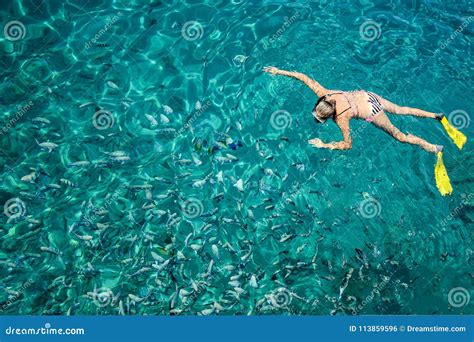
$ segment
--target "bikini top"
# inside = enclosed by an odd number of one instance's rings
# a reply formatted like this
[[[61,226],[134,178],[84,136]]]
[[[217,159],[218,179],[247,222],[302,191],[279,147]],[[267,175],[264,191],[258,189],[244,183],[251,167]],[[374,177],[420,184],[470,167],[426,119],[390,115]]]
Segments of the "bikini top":
[[[341,91],[337,91],[337,92],[330,93],[323,96],[319,99],[317,103],[318,103],[321,101],[325,100],[326,97],[331,96],[337,94],[342,94],[349,104],[349,107],[344,110],[338,114],[334,115],[334,119],[335,118],[341,115],[354,107],[352,102],[345,92]],[[316,105],[317,107],[317,104]]]

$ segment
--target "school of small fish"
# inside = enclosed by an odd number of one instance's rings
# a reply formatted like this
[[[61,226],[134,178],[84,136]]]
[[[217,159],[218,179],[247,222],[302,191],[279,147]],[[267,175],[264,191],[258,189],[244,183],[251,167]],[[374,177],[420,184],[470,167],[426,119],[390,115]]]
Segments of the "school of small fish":
[[[105,312],[122,315],[146,313],[152,310],[156,314],[264,314],[309,312],[330,314],[349,313],[359,302],[350,291],[373,272],[369,257],[357,247],[352,255],[327,254],[327,247],[334,248],[327,233],[333,229],[334,223],[319,220],[314,203],[323,199],[322,195],[309,191],[315,176],[309,173],[305,180],[301,176],[306,169],[295,164],[285,168],[271,156],[279,151],[273,145],[289,140],[285,137],[246,139],[241,135],[245,127],[240,123],[229,126],[209,140],[194,137],[189,144],[180,136],[181,146],[172,153],[159,152],[174,140],[159,139],[160,149],[152,153],[141,147],[157,138],[146,138],[140,144],[128,143],[113,149],[94,144],[94,149],[71,155],[72,146],[50,139],[36,142],[39,157],[50,162],[28,166],[18,179],[10,175],[12,184],[16,184],[27,209],[24,215],[16,219],[14,228],[9,230],[12,239],[21,239],[27,248],[18,260],[4,261],[8,267],[7,282],[16,272],[31,272],[34,279],[41,279],[44,272],[51,274],[47,304],[36,313],[91,314]],[[163,104],[157,114],[144,113],[143,130],[157,130],[178,120],[177,111]],[[31,122],[49,127],[55,124],[47,118],[35,117]],[[118,93],[122,91],[115,82],[107,81],[106,86]],[[78,108],[93,108],[95,103],[81,103]],[[386,261],[384,267],[394,268],[396,264]],[[194,108],[202,109],[201,101],[197,101]],[[44,202],[56,202],[50,207],[44,207]],[[112,133],[100,140],[114,139]],[[367,244],[363,249],[377,248]],[[97,139],[90,135],[83,140]]]

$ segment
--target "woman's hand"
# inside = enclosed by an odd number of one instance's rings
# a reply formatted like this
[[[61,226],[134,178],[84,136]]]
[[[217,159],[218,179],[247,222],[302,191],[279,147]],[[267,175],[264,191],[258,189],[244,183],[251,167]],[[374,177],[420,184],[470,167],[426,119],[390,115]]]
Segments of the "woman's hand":
[[[271,74],[276,75],[280,73],[282,71],[277,68],[272,66],[267,66],[263,68],[263,71]]]
[[[315,147],[320,148],[326,147],[324,142],[318,138],[313,138],[315,139],[308,140],[308,143]]]

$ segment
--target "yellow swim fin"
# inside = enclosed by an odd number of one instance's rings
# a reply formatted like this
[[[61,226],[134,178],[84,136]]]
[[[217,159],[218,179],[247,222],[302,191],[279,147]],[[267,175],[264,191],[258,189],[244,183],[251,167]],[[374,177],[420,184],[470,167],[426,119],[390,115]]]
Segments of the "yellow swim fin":
[[[450,181],[449,177],[442,159],[442,152],[438,152],[437,155],[437,163],[435,167],[435,179],[437,187],[442,196],[445,196],[451,194],[453,190]]]
[[[461,132],[451,125],[445,116],[443,116],[440,122],[442,123],[443,127],[459,149],[462,149],[463,145],[467,142],[467,137]]]

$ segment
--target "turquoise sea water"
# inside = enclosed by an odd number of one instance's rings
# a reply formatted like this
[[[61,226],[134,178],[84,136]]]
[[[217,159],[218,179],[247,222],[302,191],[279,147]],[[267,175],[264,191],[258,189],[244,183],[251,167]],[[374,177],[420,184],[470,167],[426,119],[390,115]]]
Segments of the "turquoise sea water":
[[[350,314],[472,314],[472,233],[474,214],[474,168],[472,108],[472,3],[468,1],[320,1],[286,4],[282,1],[151,1],[11,1],[0,9],[3,31],[0,41],[1,85],[0,150],[2,216],[0,226],[0,309],[2,314]],[[260,72],[265,65],[304,72],[331,89],[367,89],[400,104],[448,114],[449,120],[469,137],[466,146],[459,152],[437,121],[390,115],[395,126],[445,147],[444,160],[454,188],[453,196],[441,197],[436,188],[433,173],[435,157],[414,146],[401,144],[365,122],[352,122],[353,150],[342,152],[311,148],[306,140],[317,137],[325,141],[341,139],[335,124],[317,125],[309,113],[317,98],[303,85],[293,80]]]

